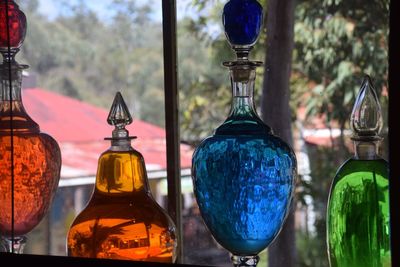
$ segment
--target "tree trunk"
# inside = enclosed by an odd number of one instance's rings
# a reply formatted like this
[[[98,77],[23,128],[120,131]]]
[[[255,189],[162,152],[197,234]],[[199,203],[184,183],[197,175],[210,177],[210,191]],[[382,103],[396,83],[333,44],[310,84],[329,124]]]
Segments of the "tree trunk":
[[[291,117],[289,103],[290,93],[289,88],[291,71],[292,53],[294,42],[293,38],[294,34],[294,0],[268,0],[267,14],[266,18],[267,40],[263,90],[261,100],[261,111],[263,120],[273,129],[274,133],[291,145],[293,144],[292,138],[291,121]],[[284,226],[278,237],[268,248],[268,267],[292,267],[296,265],[295,221],[294,212],[295,202],[294,200],[291,209]]]

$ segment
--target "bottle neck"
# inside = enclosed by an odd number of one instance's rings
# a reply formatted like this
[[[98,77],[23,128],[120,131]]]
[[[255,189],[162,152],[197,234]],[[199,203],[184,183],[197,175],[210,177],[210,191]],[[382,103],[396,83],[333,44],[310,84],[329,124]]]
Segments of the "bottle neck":
[[[256,117],[258,116],[256,112],[253,97],[254,99],[254,89],[256,74],[255,68],[239,68],[233,67],[230,71],[231,76],[232,96],[232,102],[230,116],[239,117],[245,116]]]
[[[254,90],[257,64],[253,64],[249,61],[240,64],[236,62],[227,62],[226,65],[230,67],[232,94],[232,101],[230,114],[223,124],[218,127],[215,132],[216,135],[258,135],[271,134],[272,132],[270,127],[263,122],[256,112],[254,100]]]
[[[0,96],[0,100],[1,102],[10,101],[21,101],[21,94],[22,74],[22,69],[20,69],[16,66],[15,65],[11,65],[11,72],[9,66],[2,65],[0,69],[1,87]],[[10,76],[11,73],[11,78]]]
[[[17,133],[38,133],[40,130],[38,124],[31,119],[27,113],[23,105],[21,94],[22,74],[22,70],[28,66],[20,65],[14,61],[15,62],[3,62],[0,66],[0,116],[0,132],[10,132],[12,130]]]
[[[355,153],[354,157],[355,159],[364,160],[373,160],[380,159],[380,158],[378,154],[378,142],[380,141],[362,141],[356,140],[358,141],[354,141]]]

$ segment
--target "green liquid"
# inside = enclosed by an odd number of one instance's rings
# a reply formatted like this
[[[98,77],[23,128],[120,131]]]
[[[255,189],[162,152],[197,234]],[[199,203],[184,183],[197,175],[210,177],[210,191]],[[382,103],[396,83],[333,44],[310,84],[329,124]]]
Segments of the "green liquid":
[[[388,164],[384,159],[370,160],[363,160],[349,159],[338,171],[333,181],[330,194],[327,211],[327,238],[330,267],[391,267],[390,241],[389,204],[389,187],[388,182],[389,173]]]

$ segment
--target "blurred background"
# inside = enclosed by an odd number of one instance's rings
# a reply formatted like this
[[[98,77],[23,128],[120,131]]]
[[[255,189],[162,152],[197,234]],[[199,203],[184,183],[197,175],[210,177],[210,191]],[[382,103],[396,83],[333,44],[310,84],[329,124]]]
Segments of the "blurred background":
[[[16,1],[27,16],[28,28],[26,40],[17,58],[17,62],[31,65],[24,75],[22,96],[28,112],[41,126],[41,130],[50,134],[59,142],[63,157],[62,176],[55,200],[48,215],[36,229],[29,234],[25,252],[35,254],[66,255],[65,238],[72,220],[85,206],[91,195],[97,168],[97,158],[110,144],[102,139],[111,135],[112,127],[107,125],[106,118],[116,92],[121,91],[134,119],[129,132],[139,137],[132,146],[144,154],[152,193],[161,206],[166,207],[166,165],[163,64],[162,18],[161,1],[105,0],[100,1],[90,0],[82,1],[21,0]],[[352,143],[350,137],[349,116],[365,73],[370,75],[379,97],[384,117],[384,126],[382,134],[385,138],[381,145],[381,155],[387,159],[388,47],[388,35],[389,1],[297,0],[293,14],[294,34],[290,81],[290,104],[293,144],[298,160],[299,179],[296,194],[294,228],[289,230],[295,237],[295,244],[287,244],[288,249],[294,249],[297,266],[328,267],[325,236],[325,214],[330,184],[339,166],[352,155]],[[231,266],[228,253],[215,242],[208,232],[200,216],[194,197],[190,174],[191,156],[196,145],[225,120],[230,108],[230,83],[228,70],[220,64],[235,57],[226,40],[222,27],[221,14],[225,0],[177,0],[177,20],[181,150],[181,164],[183,203],[183,225],[184,263],[223,266]],[[250,56],[252,60],[265,61],[267,54],[268,29],[264,29]],[[255,96],[259,110],[264,83],[264,67],[259,67]],[[263,251],[259,266],[268,266],[268,251]],[[266,0],[261,0],[265,13],[269,16]],[[285,250],[275,257],[289,255]]]

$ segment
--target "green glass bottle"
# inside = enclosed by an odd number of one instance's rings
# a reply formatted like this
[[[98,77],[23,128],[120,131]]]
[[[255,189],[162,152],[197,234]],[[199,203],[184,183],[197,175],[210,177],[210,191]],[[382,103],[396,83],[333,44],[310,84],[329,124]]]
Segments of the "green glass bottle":
[[[382,127],[382,119],[380,106],[370,78],[366,76],[363,82],[352,112],[350,124],[353,131],[352,137],[355,147],[355,155],[346,161],[338,170],[331,186],[327,209],[327,239],[329,262],[331,267],[391,267],[389,207],[389,163],[378,155],[378,147],[382,138],[378,135]]]

